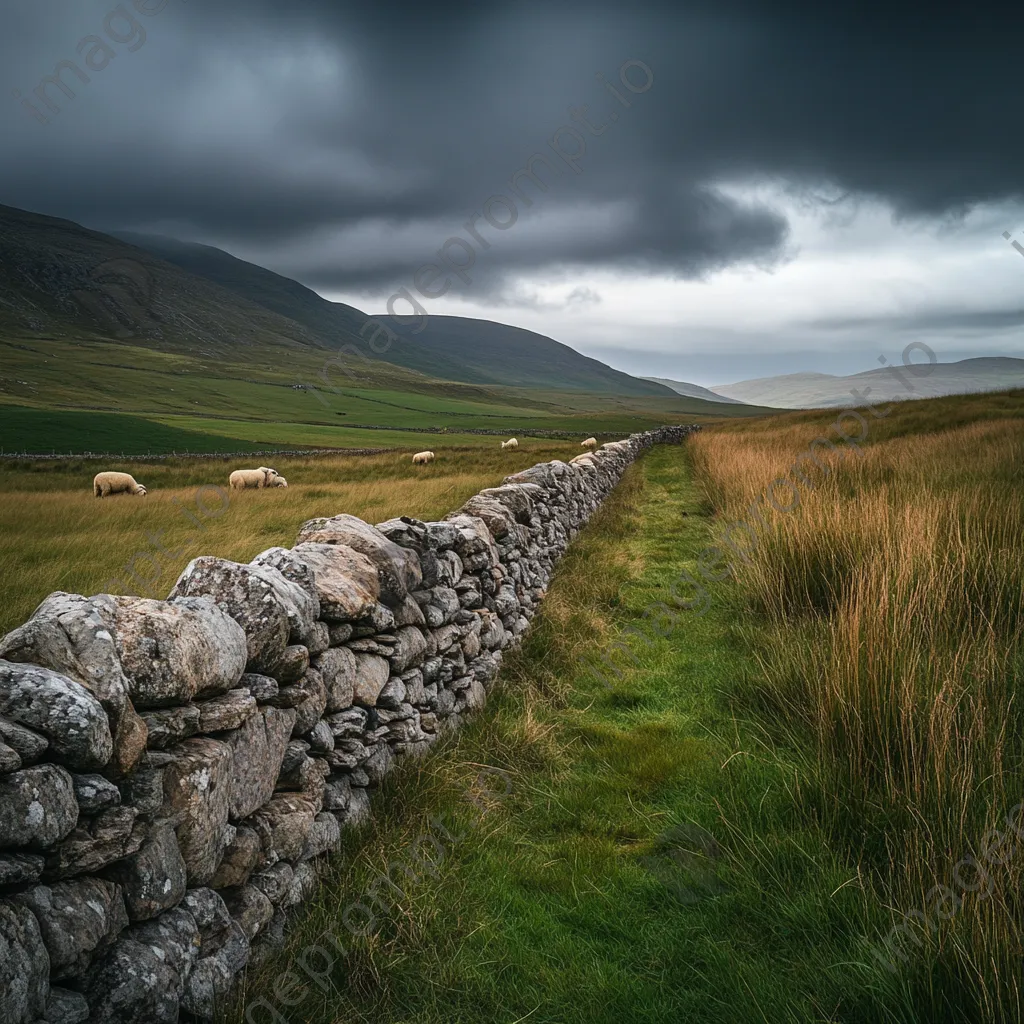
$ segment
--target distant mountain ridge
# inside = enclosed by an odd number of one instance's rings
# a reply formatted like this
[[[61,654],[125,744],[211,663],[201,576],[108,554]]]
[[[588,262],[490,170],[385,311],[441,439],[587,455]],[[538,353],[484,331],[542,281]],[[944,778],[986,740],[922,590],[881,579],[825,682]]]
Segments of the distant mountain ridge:
[[[727,397],[709,389],[690,383],[677,381],[670,379],[655,377],[645,377],[641,379],[660,384],[669,388],[677,393],[686,397],[696,398],[714,402],[730,404],[746,404],[736,399]]]
[[[1024,358],[1006,357],[976,357],[949,363],[936,362],[925,374],[926,363],[910,369],[900,365],[892,368],[884,367],[846,376],[817,373],[798,373],[742,381],[732,384],[715,386],[713,390],[722,396],[749,404],[791,409],[861,405],[871,403],[1001,390],[1024,387]],[[857,400],[854,391],[862,395],[864,400]]]

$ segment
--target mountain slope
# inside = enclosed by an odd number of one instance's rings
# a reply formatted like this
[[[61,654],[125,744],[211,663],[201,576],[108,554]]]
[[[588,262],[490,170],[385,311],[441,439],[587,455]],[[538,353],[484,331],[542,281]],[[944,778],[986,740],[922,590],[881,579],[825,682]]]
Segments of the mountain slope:
[[[325,348],[324,343],[308,329],[203,278],[186,273],[178,267],[126,242],[67,221],[0,206],[0,327],[7,336],[62,337],[127,340],[150,347],[199,355],[234,353],[257,345],[286,350]]]
[[[386,351],[377,355],[380,360],[432,377],[464,383],[665,397],[671,389],[617,371],[541,334],[495,322],[448,316],[431,316],[424,331],[419,334],[398,325],[388,316],[378,318],[393,325],[399,339]],[[240,259],[218,249],[159,236],[119,233],[120,237],[240,295],[306,327],[331,347],[353,342],[369,354],[367,340],[358,338],[358,332],[370,315],[350,306],[330,301],[297,282]]]
[[[875,369],[848,376],[838,376],[816,373],[803,373],[756,379],[715,387],[715,391],[726,397],[753,404],[795,409],[865,404],[854,396],[853,390],[859,391],[871,403],[1010,389],[1024,386],[1024,359],[1008,357],[978,357],[950,363],[935,363],[926,374],[921,367],[916,374],[903,367]]]
[[[667,397],[674,392],[662,385],[630,376],[548,337],[528,330],[491,321],[451,316],[431,316],[422,333],[412,335],[412,328],[393,325],[398,334],[415,342],[415,358],[409,358],[408,350],[398,346],[395,361],[414,370],[429,366],[439,358],[457,361],[463,368],[459,381],[517,387],[583,391],[638,396]],[[384,358],[392,358],[390,351]]]
[[[737,399],[725,397],[713,391],[694,384],[656,377],[643,377],[641,379],[666,386],[682,396],[702,399],[707,401],[731,404],[745,404]]]

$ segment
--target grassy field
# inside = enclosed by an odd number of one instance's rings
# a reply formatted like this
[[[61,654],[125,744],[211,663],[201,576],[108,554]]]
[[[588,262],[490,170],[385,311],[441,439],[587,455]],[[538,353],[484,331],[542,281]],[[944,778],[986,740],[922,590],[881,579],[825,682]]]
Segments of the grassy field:
[[[300,913],[281,953],[247,976],[228,1021],[271,1019],[266,1003],[288,1020],[471,1024],[528,1020],[540,1024],[881,1020],[880,1006],[899,999],[895,984],[864,969],[867,931],[885,918],[865,888],[849,886],[857,866],[830,848],[820,827],[793,812],[793,757],[767,742],[760,723],[736,716],[729,700],[739,681],[757,676],[757,663],[737,633],[752,621],[738,594],[727,594],[701,619],[678,609],[654,628],[654,618],[681,571],[691,569],[714,532],[681,448],[655,450],[633,469],[564,559],[525,646],[503,667],[503,689],[480,720],[425,762],[401,767],[380,796],[376,817],[329,863],[318,898]],[[313,944],[332,950],[337,964],[323,989],[302,975],[302,1003],[284,1010],[279,982]],[[353,937],[342,924],[344,910],[370,892],[380,893],[380,929],[366,938]],[[434,835],[446,848],[438,873],[403,874],[421,835]],[[479,774],[482,765],[508,773],[510,788]],[[380,885],[389,868],[403,895]],[[618,651],[603,664],[598,652]]]
[[[817,468],[799,459],[817,437],[836,439],[831,415],[801,413],[707,432],[682,449],[656,449],[634,468],[564,559],[524,648],[503,667],[503,687],[481,718],[425,762],[405,765],[386,783],[373,820],[324,869],[322,890],[297,916],[284,949],[248,976],[225,1020],[365,1021],[416,1024],[447,1022],[842,1022],[846,1024],[1019,1021],[1021,851],[1005,817],[1023,796],[1021,724],[1014,697],[1022,669],[1024,395],[905,404],[867,422],[859,450],[817,448]],[[345,911],[373,893],[377,928],[361,938],[345,930]],[[722,567],[732,522],[752,519],[751,505],[760,510],[752,544]],[[771,510],[761,496],[779,478],[792,480],[800,499]],[[445,850],[430,871],[419,858],[426,835]],[[493,778],[481,789],[480,766],[499,768],[511,782],[507,794]],[[308,952],[315,945],[330,951],[331,971]],[[695,601],[691,584],[700,576],[710,600]]]
[[[275,457],[271,464],[290,481],[287,489],[227,492],[227,477],[240,460],[203,459],[129,463],[125,468],[150,489],[147,497],[117,496],[101,500],[92,496],[91,481],[98,467],[94,461],[72,460],[0,464],[0,564],[4,565],[5,601],[0,613],[0,634],[23,622],[47,593],[57,590],[89,594],[102,591],[164,597],[190,559],[204,553],[245,561],[270,546],[293,544],[300,525],[312,517],[350,513],[375,523],[403,513],[433,520],[454,509],[479,489],[496,484],[502,477],[540,461],[574,456],[580,449],[570,442],[524,442],[517,451],[502,452],[494,438],[488,448],[447,449],[436,436],[432,445],[439,458],[428,466],[412,467],[408,455]]]
[[[411,445],[410,428],[444,428],[455,435],[467,429],[507,430],[511,434],[540,430],[593,434],[625,433],[704,418],[759,414],[763,410],[701,402],[681,397],[650,397],[493,387],[432,380],[384,363],[348,358],[347,374],[333,364],[326,383],[320,376],[329,353],[308,348],[239,350],[205,357],[123,343],[0,337],[0,446],[9,451],[96,451],[158,453],[167,450],[224,451],[226,439],[279,447],[291,445],[373,447]],[[161,426],[202,436],[177,438]],[[403,428],[394,432],[358,429],[365,426]]]
[[[879,418],[868,417],[865,444],[817,450],[819,465],[790,469],[817,437],[830,437],[830,419],[804,415],[765,422],[760,430],[711,432],[697,439],[693,450],[711,502],[727,520],[753,521],[752,506],[765,512],[751,552],[741,543],[733,563],[748,604],[766,624],[758,643],[760,673],[746,689],[747,704],[782,740],[806,751],[807,771],[793,793],[795,811],[824,828],[830,845],[857,865],[858,884],[873,878],[889,915],[879,952],[905,979],[918,1020],[1007,1021],[1022,1019],[1019,969],[1022,946],[1020,895],[1024,866],[1015,806],[1024,796],[1024,726],[1017,691],[1024,674],[1024,392],[898,405]],[[789,479],[795,489],[778,488],[780,512],[767,507],[762,497],[777,479]]]

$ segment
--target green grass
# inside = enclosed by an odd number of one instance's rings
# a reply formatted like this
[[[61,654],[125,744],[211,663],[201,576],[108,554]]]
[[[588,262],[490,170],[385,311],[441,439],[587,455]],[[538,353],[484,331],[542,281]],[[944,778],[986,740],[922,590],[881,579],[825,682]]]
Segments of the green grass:
[[[248,973],[227,1020],[267,1019],[264,998],[287,1019],[319,1024],[344,1020],[410,1024],[730,1022],[905,1021],[899,982],[869,966],[865,935],[885,919],[870,888],[793,801],[807,770],[797,754],[771,742],[760,725],[736,715],[731,695],[759,671],[742,631],[754,627],[739,595],[723,594],[703,618],[683,612],[662,620],[644,612],[665,601],[680,570],[690,568],[713,534],[682,448],[655,450],[634,468],[566,555],[523,649],[504,663],[501,688],[479,720],[425,761],[402,766],[379,793],[374,819],[327,864],[319,894],[296,915],[283,950]],[[414,864],[409,850],[431,832],[445,848],[435,877],[420,864],[371,937],[353,938],[342,925],[343,914],[389,865]],[[285,972],[329,931],[341,948],[326,991],[298,972],[300,1001],[287,1010],[278,999]],[[484,764],[508,773],[512,791],[502,799],[481,794],[475,780]],[[617,651],[618,672],[599,667],[595,653]]]
[[[211,453],[253,450],[258,446],[222,433],[190,429],[125,414],[45,410],[0,405],[0,456],[16,453],[34,453],[81,454],[89,452],[109,452],[127,455],[161,454],[174,452]],[[197,428],[209,425],[196,421]]]
[[[495,429],[514,434],[536,429],[592,434],[625,433],[731,413],[729,408],[682,398],[653,398],[478,386],[418,377],[389,364],[349,359],[352,379],[333,366],[329,374],[331,389],[320,377],[328,353],[302,348],[280,352],[267,348],[212,357],[95,340],[21,339],[0,336],[0,411],[16,416],[12,409],[54,410],[61,413],[126,414],[204,434],[281,445],[407,446],[414,443],[407,429],[385,438],[385,430],[352,432],[357,427],[445,428],[455,435],[466,429]],[[34,428],[28,439],[37,451],[61,450],[66,432],[56,420],[53,432]],[[83,420],[82,448],[98,448],[105,437],[96,437],[88,420]],[[213,451],[224,450],[218,441],[176,446]],[[126,434],[135,433],[137,421],[124,421]],[[316,393],[295,385],[315,386]]]
[[[100,465],[91,459],[10,460],[0,464],[0,559],[5,575],[4,603],[0,610],[0,634],[22,623],[51,591],[134,593],[149,597],[165,597],[191,558],[209,554],[245,562],[269,546],[293,544],[301,523],[313,517],[352,513],[373,524],[403,513],[436,520],[481,489],[499,483],[503,476],[547,459],[569,457],[580,449],[570,442],[525,441],[517,451],[501,451],[495,438],[489,447],[453,448],[440,436],[435,463],[414,468],[408,454],[276,456],[266,460],[288,479],[288,488],[230,493],[225,509],[216,488],[227,488],[229,473],[248,461],[240,457],[104,463],[104,468],[128,470],[150,490],[144,498],[123,495],[101,500],[93,496],[91,481]]]

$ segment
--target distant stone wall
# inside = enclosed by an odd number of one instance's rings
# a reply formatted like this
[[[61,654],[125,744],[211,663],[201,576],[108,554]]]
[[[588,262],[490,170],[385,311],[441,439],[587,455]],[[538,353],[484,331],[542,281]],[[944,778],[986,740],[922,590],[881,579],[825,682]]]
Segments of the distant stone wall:
[[[306,522],[293,549],[271,548],[245,566],[209,556],[191,561],[166,601],[114,596],[49,595],[29,621],[0,640],[0,1019],[4,1024],[160,1022],[209,1018],[247,962],[281,942],[288,909],[310,896],[316,880],[311,861],[338,845],[342,831],[367,817],[371,794],[398,758],[420,754],[484,703],[507,649],[517,644],[542,598],[557,560],[635,458],[655,443],[679,443],[696,427],[665,427],[602,446],[571,461],[539,464],[479,493],[440,523],[402,518],[371,526],[348,514]]]

